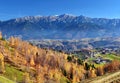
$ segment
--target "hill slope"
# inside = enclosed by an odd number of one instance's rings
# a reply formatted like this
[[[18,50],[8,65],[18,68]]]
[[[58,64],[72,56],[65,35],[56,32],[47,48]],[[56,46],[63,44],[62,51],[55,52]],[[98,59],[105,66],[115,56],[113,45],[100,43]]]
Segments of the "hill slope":
[[[101,76],[91,79],[81,82],[82,83],[99,83],[97,82],[102,83],[119,83],[120,81],[120,71],[119,71],[112,73],[110,75],[110,73],[103,76]]]
[[[2,76],[0,76],[0,83],[16,83]]]
[[[4,40],[0,34],[0,75],[13,81],[20,83],[75,83],[79,82],[88,78],[99,76],[104,74],[107,72],[112,72],[120,69],[120,65],[119,61],[113,61],[105,66],[97,67],[92,63],[86,62],[87,61],[82,61],[81,59],[71,55],[68,55],[62,52],[58,52],[48,49],[42,49],[32,45],[29,43],[18,38],[11,37],[9,40]],[[0,80],[1,82],[3,79]]]
[[[77,62],[69,61],[68,62],[68,58],[67,60],[68,55],[63,53],[57,52],[50,50],[41,49],[31,45],[27,42],[23,41],[18,38],[15,38],[11,37],[9,41],[8,41],[1,39],[0,40],[0,74],[5,77],[11,80],[15,81],[19,83],[60,83],[68,83],[72,82],[74,83],[79,81],[84,77],[85,69],[84,71],[84,66],[82,65],[77,64]],[[74,58],[74,60],[77,60],[77,58]]]

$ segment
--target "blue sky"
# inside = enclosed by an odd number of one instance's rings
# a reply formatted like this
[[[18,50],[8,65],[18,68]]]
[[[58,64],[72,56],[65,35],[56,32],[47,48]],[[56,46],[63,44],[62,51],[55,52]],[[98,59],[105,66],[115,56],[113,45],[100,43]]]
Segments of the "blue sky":
[[[13,18],[21,17],[26,16],[45,15],[58,15],[66,13],[69,14],[78,15],[82,15],[92,17],[97,17],[114,18],[120,18],[120,0],[0,0],[0,20],[7,20]]]

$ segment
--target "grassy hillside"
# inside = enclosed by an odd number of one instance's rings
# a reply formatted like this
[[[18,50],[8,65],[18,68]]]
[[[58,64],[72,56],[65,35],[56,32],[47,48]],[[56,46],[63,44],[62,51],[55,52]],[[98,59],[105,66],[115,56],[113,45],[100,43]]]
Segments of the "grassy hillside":
[[[8,79],[3,76],[0,76],[0,83],[16,83],[13,81]]]
[[[113,54],[107,54],[103,56],[104,58],[112,60],[119,60],[120,62],[120,57]]]
[[[2,75],[5,76],[7,78],[8,78],[15,81],[19,82],[23,81],[23,80],[24,76],[23,78],[24,72],[19,70],[15,67],[14,67],[9,64],[5,64],[5,73]]]

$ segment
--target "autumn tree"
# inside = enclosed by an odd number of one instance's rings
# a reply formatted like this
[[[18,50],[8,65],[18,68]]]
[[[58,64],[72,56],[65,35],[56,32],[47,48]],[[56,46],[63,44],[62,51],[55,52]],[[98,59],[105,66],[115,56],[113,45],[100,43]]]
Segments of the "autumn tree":
[[[30,65],[32,66],[36,65],[35,64],[33,56],[31,56],[30,61]]]
[[[44,83],[44,79],[42,74],[38,73],[36,77],[36,83]]]
[[[0,39],[2,39],[2,32],[0,32]]]
[[[30,78],[29,73],[25,72],[24,75],[24,83],[30,83]]]
[[[4,57],[2,53],[0,53],[0,73],[4,73],[5,72],[4,63]]]
[[[2,33],[1,31],[0,34],[0,40],[5,40],[5,37],[4,39],[5,36],[3,38]]]
[[[90,78],[93,77],[91,78],[96,77],[96,70],[94,69],[90,70],[88,72],[88,77]]]
[[[115,60],[110,63],[105,65],[104,68],[105,73],[106,72],[110,72],[115,71],[120,69],[120,62],[116,60]]]
[[[101,66],[97,68],[97,76],[100,76],[104,74],[104,68],[105,67]]]
[[[14,47],[15,43],[14,37],[10,37],[9,42],[12,47],[13,45]]]

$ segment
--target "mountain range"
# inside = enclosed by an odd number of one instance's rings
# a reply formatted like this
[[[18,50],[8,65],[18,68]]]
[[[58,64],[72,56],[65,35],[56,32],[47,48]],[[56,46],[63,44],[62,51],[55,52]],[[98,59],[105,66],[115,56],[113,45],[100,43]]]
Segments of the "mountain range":
[[[84,16],[77,16],[66,14],[61,14],[63,15],[47,16],[29,16],[13,19],[12,19],[5,21],[0,21],[0,31],[3,33],[4,37],[9,38],[11,36],[16,36],[20,37],[25,40],[36,39],[71,39],[91,38],[102,37],[119,37],[120,35],[120,19],[116,19],[98,18],[92,18]]]

